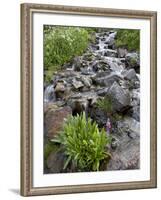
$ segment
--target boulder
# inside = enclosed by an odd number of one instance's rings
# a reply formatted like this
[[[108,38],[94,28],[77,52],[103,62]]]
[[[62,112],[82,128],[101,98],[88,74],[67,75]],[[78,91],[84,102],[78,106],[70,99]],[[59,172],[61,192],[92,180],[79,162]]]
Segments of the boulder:
[[[57,105],[53,104],[53,105],[51,104],[48,108],[44,114],[44,123],[45,133],[47,137],[47,138],[51,139],[55,137],[59,132],[60,131],[62,130],[63,126],[63,122],[66,118],[72,114],[72,110],[69,106],[59,107]]]
[[[122,111],[128,107],[130,106],[130,97],[129,92],[125,90],[116,82],[115,81],[109,89],[108,94],[109,95],[110,95],[112,99],[113,103],[113,109],[117,111]]]
[[[92,84],[92,80],[89,78],[91,77],[83,76],[82,75],[81,80],[86,87],[90,87]]]
[[[140,74],[140,59],[138,54],[136,53],[128,53],[125,57],[125,62],[127,67],[132,68],[134,68],[138,74],[139,72]]]
[[[86,91],[88,92],[78,93],[77,93],[73,95],[68,99],[67,104],[68,105],[71,107],[74,115],[78,113],[79,115],[82,112],[87,110],[90,103],[90,105],[92,105],[96,102],[98,98],[97,93],[98,92],[92,91]]]
[[[100,73],[96,73],[98,74],[92,78],[94,83],[101,86],[106,86],[108,87],[112,85],[115,81],[119,81],[120,79],[120,77],[114,73],[110,73],[109,75],[109,72],[98,72]]]
[[[80,70],[82,66],[82,61],[81,57],[78,56],[74,58],[73,61],[74,68],[76,71],[80,71]]]
[[[72,92],[71,88],[72,90],[71,85],[72,84],[64,83],[66,81],[62,82],[64,81],[60,82],[57,82],[55,89],[55,92],[57,100],[61,100],[59,99],[63,100],[68,99],[68,98],[72,93]]]
[[[124,76],[125,79],[130,80],[134,79],[136,77],[136,73],[134,69],[129,69],[131,70],[125,71]]]
[[[57,93],[60,92],[64,92],[66,88],[65,87],[63,82],[57,82],[55,89],[56,94]]]
[[[128,52],[126,48],[122,48],[120,46],[117,50],[118,57],[120,58],[124,58],[127,54]]]
[[[72,84],[76,90],[77,89],[84,87],[83,83],[80,81],[78,81],[75,79],[74,78]]]
[[[135,169],[139,169],[140,165],[140,123],[133,119],[134,118],[127,117],[121,121],[119,121],[117,128],[113,134],[112,135],[113,139],[114,137],[114,149],[112,145],[112,149],[111,153],[112,155],[110,160],[108,164],[107,165],[107,170],[120,170]]]
[[[140,106],[135,106],[130,109],[129,110],[127,114],[133,118],[138,121],[140,121]]]

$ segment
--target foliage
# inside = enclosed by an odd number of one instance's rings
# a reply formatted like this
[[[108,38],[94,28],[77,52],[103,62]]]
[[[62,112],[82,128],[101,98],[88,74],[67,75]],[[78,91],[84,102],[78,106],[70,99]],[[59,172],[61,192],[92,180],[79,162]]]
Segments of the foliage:
[[[111,113],[113,111],[112,100],[109,96],[105,96],[104,98],[98,100],[96,104],[98,108],[102,109],[103,110],[107,113]]]
[[[83,114],[75,116],[71,116],[71,117],[67,119],[66,123],[64,124],[64,128],[63,132],[60,133],[55,140],[52,141],[56,142],[60,142],[64,147],[65,153],[68,157],[64,166],[65,169],[68,165],[70,161],[74,162],[79,172],[80,171],[98,171],[100,168],[100,162],[108,158],[109,158],[110,154],[107,152],[106,147],[110,140],[107,136],[105,130],[103,129],[99,132],[98,126],[95,121],[93,124],[91,118],[86,118],[84,111]]]
[[[66,62],[70,61],[74,56],[82,54],[87,47],[89,39],[89,35],[87,30],[83,28],[73,27],[67,27],[49,26],[45,26],[44,29],[44,64],[45,70],[49,70],[49,69],[54,71],[56,70],[62,65]]]
[[[123,119],[123,115],[120,113],[116,113],[112,115],[112,119],[115,121],[119,121]]]
[[[140,47],[140,31],[138,30],[126,30],[128,29],[124,30],[121,29],[117,30],[116,45],[118,47],[125,47],[130,51],[134,50],[139,51]]]
[[[51,70],[46,70],[44,73],[44,82],[48,84],[50,84],[51,81],[53,77],[53,71]]]

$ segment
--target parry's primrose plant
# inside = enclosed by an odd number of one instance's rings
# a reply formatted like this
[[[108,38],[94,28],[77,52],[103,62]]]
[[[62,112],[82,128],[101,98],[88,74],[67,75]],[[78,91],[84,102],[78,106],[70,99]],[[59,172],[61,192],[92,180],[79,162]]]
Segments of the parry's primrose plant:
[[[68,121],[65,122],[63,131],[53,140],[51,141],[60,143],[63,147],[66,155],[68,157],[65,163],[64,168],[65,169],[71,161],[74,162],[75,166],[77,167],[78,171],[98,171],[100,168],[100,163],[106,159],[107,159],[111,156],[110,155],[107,150],[107,146],[110,142],[110,138],[108,138],[104,129],[103,129],[99,131],[97,124],[90,119],[91,118],[86,118],[84,111],[81,115],[73,116],[72,116],[66,120]]]

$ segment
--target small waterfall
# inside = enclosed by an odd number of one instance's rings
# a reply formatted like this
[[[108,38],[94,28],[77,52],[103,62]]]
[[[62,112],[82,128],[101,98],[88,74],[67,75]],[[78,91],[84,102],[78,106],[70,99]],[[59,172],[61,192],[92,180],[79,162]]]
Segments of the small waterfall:
[[[51,84],[49,85],[45,88],[44,95],[44,102],[48,103],[49,102],[54,102],[56,99],[55,95],[54,86],[55,85]]]

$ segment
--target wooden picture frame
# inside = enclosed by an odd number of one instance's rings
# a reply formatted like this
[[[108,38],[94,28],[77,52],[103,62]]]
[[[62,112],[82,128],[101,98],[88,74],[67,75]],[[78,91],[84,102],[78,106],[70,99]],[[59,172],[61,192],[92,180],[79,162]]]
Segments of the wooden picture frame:
[[[118,190],[134,189],[153,188],[157,187],[157,13],[152,11],[126,10],[115,9],[84,7],[79,7],[56,5],[34,4],[25,4],[27,3],[21,5],[21,195],[25,196],[38,195],[61,194],[69,193],[92,192]],[[33,129],[34,122],[33,119],[33,39],[32,35],[33,27],[33,13],[38,13],[42,14],[47,13],[52,15],[53,13],[58,14],[68,14],[73,16],[107,17],[135,19],[141,19],[149,21],[150,25],[150,73],[150,143],[150,179],[146,180],[131,182],[122,182],[86,184],[66,185],[58,186],[54,186],[34,187],[33,184]]]

